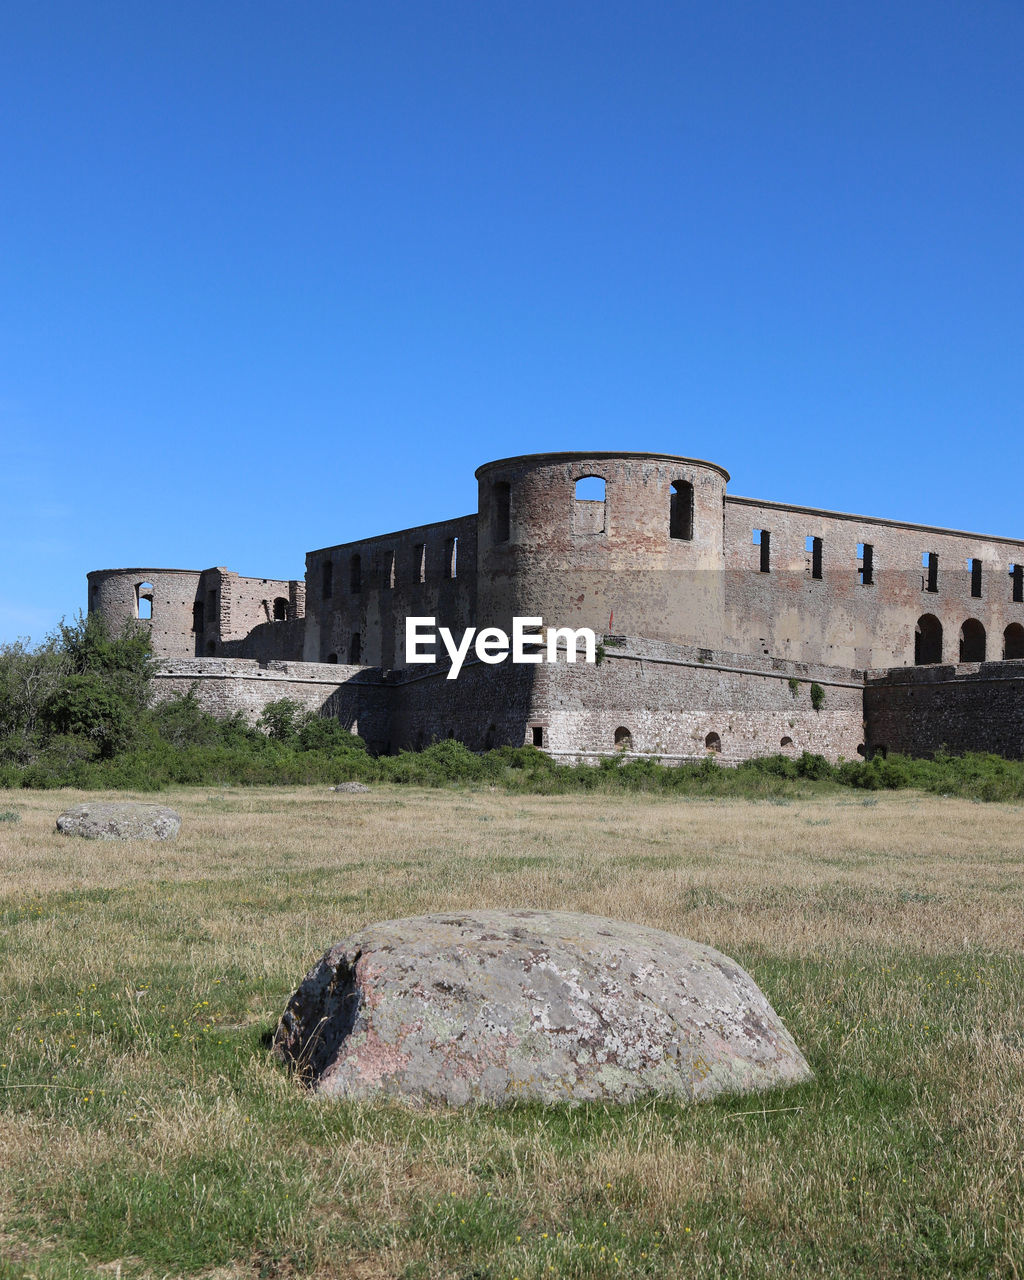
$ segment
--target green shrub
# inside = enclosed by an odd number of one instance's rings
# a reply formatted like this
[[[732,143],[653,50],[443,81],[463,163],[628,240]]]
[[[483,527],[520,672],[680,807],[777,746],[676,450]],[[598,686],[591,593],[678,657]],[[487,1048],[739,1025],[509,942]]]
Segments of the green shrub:
[[[811,702],[813,709],[817,712],[825,705],[826,697],[824,688],[816,682],[812,682],[810,689]]]

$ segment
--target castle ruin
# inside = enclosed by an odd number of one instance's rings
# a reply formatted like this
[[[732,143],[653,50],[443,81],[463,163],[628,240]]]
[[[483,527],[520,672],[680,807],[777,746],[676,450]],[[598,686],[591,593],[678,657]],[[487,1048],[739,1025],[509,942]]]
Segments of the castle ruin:
[[[678,763],[714,753],[725,763],[782,751],[851,759],[881,751],[990,750],[1019,759],[1024,753],[1024,542],[729,495],[727,471],[715,463],[661,454],[599,452],[528,455],[487,463],[476,471],[480,495],[476,514],[308,552],[303,580],[248,579],[221,567],[202,570],[117,569],[89,572],[89,607],[118,627],[128,618],[149,619],[160,697],[194,686],[203,705],[219,715],[241,710],[252,720],[269,701],[288,696],[357,730],[374,751],[391,752],[452,736],[474,749],[531,743],[562,759],[590,759],[620,751]],[[469,658],[457,680],[446,680],[447,663],[416,667],[405,661],[405,619],[428,616],[457,634],[470,626],[510,629],[513,616],[540,617],[546,626],[592,628],[600,641],[599,664],[491,665]]]

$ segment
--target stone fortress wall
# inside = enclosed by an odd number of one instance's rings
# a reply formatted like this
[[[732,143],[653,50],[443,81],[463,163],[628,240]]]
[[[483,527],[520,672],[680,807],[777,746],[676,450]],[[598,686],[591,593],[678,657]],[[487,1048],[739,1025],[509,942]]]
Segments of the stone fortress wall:
[[[728,495],[728,473],[715,463],[667,455],[618,452],[545,454],[499,460],[478,469],[478,514],[309,552],[304,581],[244,578],[227,570],[110,569],[89,574],[89,605],[114,623],[149,614],[154,651],[164,662],[157,686],[162,696],[193,685],[211,710],[257,716],[267,702],[286,695],[341,719],[383,752],[454,736],[474,749],[529,741],[562,758],[592,758],[615,751],[686,761],[713,751],[729,762],[782,750],[851,758],[880,749],[929,752],[943,745],[1024,755],[1024,542]],[[404,659],[405,617],[429,615],[458,635],[466,626],[509,626],[514,615],[540,617],[548,625],[589,627],[606,640],[600,665],[492,666],[470,660],[456,681],[445,680],[445,666],[408,666]],[[809,702],[812,682],[821,688],[817,709]]]

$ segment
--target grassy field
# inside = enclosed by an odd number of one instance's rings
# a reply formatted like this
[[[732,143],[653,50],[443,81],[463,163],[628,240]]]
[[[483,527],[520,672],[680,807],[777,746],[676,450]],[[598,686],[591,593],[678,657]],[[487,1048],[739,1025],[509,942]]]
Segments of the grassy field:
[[[185,818],[173,847],[99,844],[56,836],[53,821],[62,807],[97,794],[0,792],[0,867],[0,1277],[444,1277],[534,1280],[551,1277],[1018,1276],[1024,1267],[1024,808],[907,793],[742,801],[604,795],[533,797],[488,790],[424,791],[404,786],[350,796],[319,789],[195,789],[166,796]],[[706,1104],[450,1111],[322,1103],[303,1095],[267,1055],[266,1039],[296,982],[328,944],[371,921],[450,908],[537,906],[593,912],[661,927],[715,945],[749,969],[810,1059],[816,1082],[785,1092]]]

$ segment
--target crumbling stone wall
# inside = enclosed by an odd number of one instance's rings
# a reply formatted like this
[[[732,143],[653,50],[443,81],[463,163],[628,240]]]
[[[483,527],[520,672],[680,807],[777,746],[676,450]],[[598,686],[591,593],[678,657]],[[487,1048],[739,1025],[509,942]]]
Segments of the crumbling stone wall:
[[[307,620],[304,655],[307,661],[351,661],[358,651],[358,662],[388,669],[404,665],[404,637],[406,616],[429,616],[458,633],[476,623],[477,569],[476,516],[469,516],[315,551],[307,554]]]
[[[734,650],[860,668],[914,665],[915,631],[921,615],[934,615],[942,623],[942,660],[958,662],[960,629],[967,619],[977,619],[986,629],[988,658],[1002,658],[1003,632],[1009,623],[1024,621],[1024,602],[1015,601],[1010,565],[1024,563],[1024,543],[909,524],[732,497],[725,499],[726,621],[723,645]],[[760,571],[762,548],[753,542],[753,530],[770,534],[768,572]],[[870,547],[870,581],[865,582],[858,544]],[[820,538],[820,577],[814,577],[815,553],[804,544],[814,537]],[[921,556],[936,555],[937,571],[931,584]],[[968,560],[980,561],[980,574],[971,575]]]

